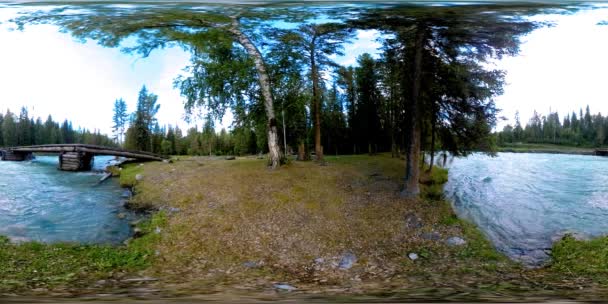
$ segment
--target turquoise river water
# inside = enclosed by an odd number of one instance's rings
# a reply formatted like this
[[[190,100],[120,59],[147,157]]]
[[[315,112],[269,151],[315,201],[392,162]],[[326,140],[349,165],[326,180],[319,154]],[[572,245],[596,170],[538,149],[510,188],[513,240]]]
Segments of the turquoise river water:
[[[596,156],[540,154],[499,153],[497,157],[493,157],[477,154],[464,158],[457,158],[450,164],[449,181],[445,188],[447,195],[452,201],[459,216],[469,219],[479,226],[499,250],[516,260],[532,265],[540,264],[548,259],[553,241],[557,239],[566,232],[573,232],[591,237],[608,234],[608,158]]]
[[[89,243],[119,243],[129,237],[130,233],[128,212],[123,208],[124,190],[120,188],[116,180],[110,179],[99,185],[101,174],[93,172],[62,172],[57,169],[58,156],[39,156],[34,161],[18,162],[0,161],[0,235],[7,236],[14,241],[68,242]],[[94,171],[106,166],[113,157],[95,157]],[[127,214],[125,218],[118,218],[119,213]]]

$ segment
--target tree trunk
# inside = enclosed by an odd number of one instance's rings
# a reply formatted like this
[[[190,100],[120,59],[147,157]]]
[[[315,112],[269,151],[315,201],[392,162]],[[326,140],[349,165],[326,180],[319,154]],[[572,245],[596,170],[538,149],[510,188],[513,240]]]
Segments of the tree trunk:
[[[431,137],[430,156],[430,160],[428,172],[431,172],[434,164],[435,148],[435,142],[436,122],[436,113],[433,113],[433,117],[431,129]]]
[[[404,197],[416,197],[420,192],[419,184],[421,140],[421,127],[419,119],[420,95],[421,84],[424,35],[424,29],[419,27],[416,33],[414,49],[414,66],[412,86],[412,96],[410,108],[408,112],[409,118],[405,129],[407,134],[406,143],[406,158],[405,181],[404,189],[401,194]]]
[[[229,30],[236,38],[239,43],[244,47],[248,54],[254,61],[258,76],[258,79],[262,94],[267,118],[267,126],[268,144],[270,160],[270,165],[273,169],[280,166],[282,157],[279,142],[276,117],[275,117],[273,97],[272,95],[270,79],[262,55],[256,46],[252,42],[240,29],[240,25],[237,17],[232,17],[232,24]]]
[[[319,87],[319,77],[318,68],[316,64],[316,60],[314,54],[315,50],[313,49],[311,52],[311,71],[313,96],[312,97],[313,101],[314,123],[315,146],[316,162],[323,162],[323,151],[321,141],[321,99]]]

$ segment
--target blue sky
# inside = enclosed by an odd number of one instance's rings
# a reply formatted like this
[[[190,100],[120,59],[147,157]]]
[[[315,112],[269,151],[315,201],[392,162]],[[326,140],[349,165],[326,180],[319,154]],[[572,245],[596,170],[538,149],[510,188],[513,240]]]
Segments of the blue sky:
[[[162,124],[177,124],[184,128],[188,126],[183,120],[183,100],[173,85],[173,80],[188,63],[189,54],[178,48],[154,51],[148,59],[122,53],[117,49],[104,48],[91,41],[84,44],[76,41],[67,34],[59,33],[55,27],[47,25],[27,27],[25,31],[10,31],[12,25],[5,21],[15,16],[16,9],[0,7],[0,55],[0,109],[3,113],[8,107],[15,112],[22,106],[27,106],[33,115],[46,117],[50,113],[56,120],[71,119],[75,125],[110,133],[113,101],[121,97],[127,101],[130,110],[134,109],[138,91],[144,83],[153,93],[158,94],[161,107],[158,117]],[[561,116],[565,113],[589,104],[593,112],[608,114],[608,100],[606,76],[608,72],[608,26],[597,26],[598,21],[608,20],[608,6],[600,9],[583,11],[573,15],[538,16],[544,20],[551,20],[557,23],[555,27],[539,29],[525,37],[521,55],[497,62],[496,67],[507,70],[507,83],[504,95],[497,98],[498,106],[511,121],[501,123],[499,127],[512,122],[515,111],[519,109],[523,124],[527,121],[534,109],[545,114],[551,109],[559,111]],[[359,31],[355,41],[346,47],[346,56],[336,59],[339,63],[347,65],[354,64],[358,55],[367,52],[377,52],[379,33],[374,31]],[[230,115],[220,124],[227,127],[230,123]]]

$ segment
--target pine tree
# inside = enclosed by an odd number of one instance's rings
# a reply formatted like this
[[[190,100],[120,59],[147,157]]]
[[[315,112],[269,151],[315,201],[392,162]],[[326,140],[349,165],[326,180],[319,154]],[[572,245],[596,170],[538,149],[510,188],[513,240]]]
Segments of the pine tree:
[[[123,144],[124,140],[124,137],[129,116],[126,103],[122,98],[115,100],[114,107],[113,122],[113,126],[112,131],[113,129],[114,137],[115,141],[119,144]]]

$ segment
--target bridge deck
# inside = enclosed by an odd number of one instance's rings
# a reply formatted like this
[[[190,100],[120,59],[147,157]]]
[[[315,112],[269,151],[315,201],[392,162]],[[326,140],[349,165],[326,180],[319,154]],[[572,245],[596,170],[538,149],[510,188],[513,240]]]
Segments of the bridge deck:
[[[0,148],[2,150],[13,152],[32,153],[53,153],[76,152],[90,153],[94,155],[100,155],[119,156],[144,160],[162,161],[164,157],[152,153],[141,151],[133,151],[117,148],[93,145],[79,144],[52,144],[48,145],[27,146],[4,148]]]
[[[595,150],[595,154],[601,156],[608,156],[608,148],[604,148],[602,149],[597,149]]]

